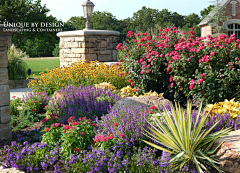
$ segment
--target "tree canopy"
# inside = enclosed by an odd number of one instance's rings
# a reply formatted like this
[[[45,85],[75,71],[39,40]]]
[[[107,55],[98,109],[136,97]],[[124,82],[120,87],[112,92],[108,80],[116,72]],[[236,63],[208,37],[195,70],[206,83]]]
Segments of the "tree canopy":
[[[146,32],[146,31],[150,32],[152,29],[156,29],[175,26],[182,29],[186,31],[193,27],[196,34],[196,36],[200,36],[200,28],[197,26],[201,19],[203,19],[212,9],[215,5],[211,5],[201,11],[201,16],[194,13],[190,14],[186,16],[179,14],[176,12],[172,12],[167,9],[160,10],[156,9],[148,8],[144,5],[141,9],[134,13],[132,17],[128,17],[127,19],[119,20],[112,14],[108,12],[104,11],[103,12],[97,11],[93,12],[92,19],[90,20],[92,28],[98,30],[115,30],[120,32],[120,36],[118,38],[118,42],[123,42],[126,38],[127,33],[130,29],[134,32],[139,31]],[[52,22],[57,23],[62,21],[57,19],[51,15],[47,15],[50,10],[44,5],[41,5],[41,0],[0,0],[0,22],[46,22],[50,23]],[[18,32],[13,35],[13,42],[17,47],[22,49],[28,53],[31,57],[52,56],[52,52],[59,41],[59,39],[56,35],[57,32],[26,32]],[[61,29],[64,31],[77,30],[81,30],[85,28],[85,23],[86,21],[83,16],[72,16],[68,21],[64,23],[64,28]]]

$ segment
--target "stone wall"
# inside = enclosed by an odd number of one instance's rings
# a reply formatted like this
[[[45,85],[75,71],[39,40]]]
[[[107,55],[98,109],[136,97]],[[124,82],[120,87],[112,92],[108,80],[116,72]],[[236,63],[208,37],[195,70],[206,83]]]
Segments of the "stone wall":
[[[71,31],[61,32],[56,35],[60,37],[60,41],[59,45],[60,49],[60,67],[66,66],[78,61],[85,60],[88,62],[91,61],[97,60],[101,62],[110,62],[117,61],[117,54],[116,45],[118,44],[117,40],[117,36],[120,34],[118,31],[98,30],[78,30],[74,31]]]
[[[8,64],[7,57],[7,46],[11,45],[11,42],[12,32],[4,32],[3,30],[4,26],[0,24],[0,140],[4,139],[8,140],[11,140],[12,138],[12,132],[10,122],[11,121],[10,110],[9,103],[10,105],[10,96],[8,82],[8,73],[7,68]]]

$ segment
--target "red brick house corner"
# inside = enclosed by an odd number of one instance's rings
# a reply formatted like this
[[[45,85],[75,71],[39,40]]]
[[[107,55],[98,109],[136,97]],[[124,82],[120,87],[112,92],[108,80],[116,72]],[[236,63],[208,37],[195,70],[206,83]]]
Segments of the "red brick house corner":
[[[220,9],[225,11],[225,15],[230,17],[228,20],[223,22],[222,25],[224,25],[228,29],[225,34],[229,35],[229,36],[234,33],[236,34],[236,38],[240,38],[240,0],[222,0],[219,5]],[[208,35],[212,35],[213,33],[212,25],[211,27],[209,24],[211,22],[211,18],[216,15],[216,11],[211,11],[198,25],[201,29],[201,37],[204,37]]]

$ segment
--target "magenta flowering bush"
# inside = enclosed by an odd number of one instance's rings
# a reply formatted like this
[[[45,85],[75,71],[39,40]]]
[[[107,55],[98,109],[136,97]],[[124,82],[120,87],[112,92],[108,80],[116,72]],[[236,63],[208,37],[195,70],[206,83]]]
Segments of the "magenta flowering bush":
[[[233,34],[229,37],[220,34],[218,38],[214,38],[210,36],[205,39],[207,39],[206,43],[200,41],[204,38],[198,38],[194,39],[188,38],[186,43],[179,43],[175,45],[175,49],[169,54],[168,59],[169,63],[169,68],[172,68],[171,72],[170,72],[172,80],[171,81],[172,87],[177,91],[182,91],[185,95],[189,96],[193,96],[194,100],[197,101],[204,97],[205,103],[213,103],[221,101],[225,99],[232,99],[237,91],[239,90],[240,76],[239,66],[240,64],[239,58],[240,54],[240,40],[235,38]]]
[[[221,35],[217,38],[208,37],[204,38],[194,37],[193,27],[188,34],[186,32],[180,33],[174,26],[172,29],[166,28],[163,30],[160,29],[158,34],[155,38],[151,38],[148,33],[139,34],[141,33],[134,34],[131,30],[127,33],[130,38],[128,45],[117,44],[116,49],[121,51],[125,55],[119,61],[123,63],[125,71],[125,75],[128,75],[130,85],[137,88],[137,93],[147,92],[151,90],[157,91],[159,93],[165,92],[164,96],[170,100],[180,101],[180,103],[185,104],[189,98],[197,101],[204,97],[206,103],[212,103],[232,98],[239,89],[240,77],[239,79],[240,72],[239,70],[240,40],[235,38],[233,34],[229,39],[227,36]]]

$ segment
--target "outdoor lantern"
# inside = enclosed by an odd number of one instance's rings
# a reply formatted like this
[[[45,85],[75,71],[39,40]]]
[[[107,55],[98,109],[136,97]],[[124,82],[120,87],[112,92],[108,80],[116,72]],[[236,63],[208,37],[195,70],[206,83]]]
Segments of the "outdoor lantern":
[[[86,26],[84,30],[92,30],[91,26],[90,28],[90,23],[89,21],[92,17],[93,9],[95,5],[89,0],[86,0],[82,5],[83,7],[84,17],[87,21],[86,22]]]
[[[31,69],[29,67],[27,70],[27,74],[29,75],[30,78],[31,73]]]

